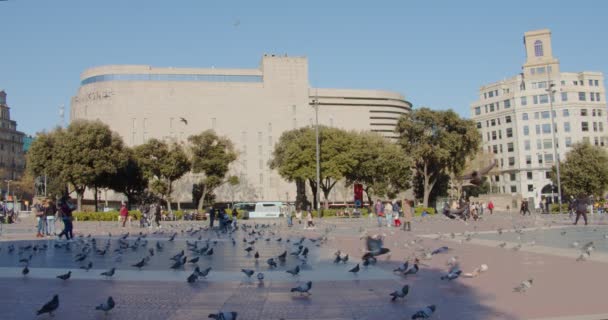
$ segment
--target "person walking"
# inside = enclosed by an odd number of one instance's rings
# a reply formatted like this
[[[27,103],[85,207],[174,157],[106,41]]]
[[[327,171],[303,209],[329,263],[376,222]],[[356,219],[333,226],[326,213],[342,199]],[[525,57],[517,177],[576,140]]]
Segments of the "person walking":
[[[122,201],[120,210],[119,212],[122,223],[122,227],[124,228],[128,217],[128,211],[124,202],[123,203]]]
[[[405,199],[402,201],[403,221],[403,230],[406,231],[411,231],[411,222],[413,218],[413,201],[407,200],[409,199]]]
[[[539,206],[542,214],[543,214],[547,213],[545,212],[545,208],[543,203],[542,200],[539,202]]]
[[[491,200],[488,202],[488,206],[487,206],[489,211],[491,215],[493,214],[494,206],[493,202]]]
[[[400,215],[401,207],[398,201],[397,200],[393,200],[393,205],[392,203],[393,211],[393,221],[396,227],[400,227],[401,226]]]
[[[577,225],[580,216],[583,216],[585,223],[585,225],[588,225],[587,215],[588,199],[585,195],[581,193],[574,202],[574,208],[576,213],[576,217],[574,223],[572,224]]]
[[[284,213],[287,219],[287,226],[291,228],[293,225],[292,217],[292,213],[289,207],[287,209],[286,207],[285,213]]]
[[[44,208],[45,212],[45,216],[47,227],[46,231],[46,235],[50,237],[55,235],[55,224],[57,211],[57,207],[56,206],[52,200],[47,200]]]
[[[61,216],[62,221],[64,225],[64,229],[58,236],[60,240],[64,234],[67,241],[73,239],[73,230],[72,213],[74,209],[69,200],[69,196],[62,198],[59,203],[59,212]]]
[[[377,201],[374,207],[374,213],[376,214],[378,225],[378,227],[382,227],[383,223],[384,211],[384,207],[380,199],[377,199]]]
[[[161,203],[155,203],[153,207],[152,213],[154,216],[154,220],[158,229],[162,228],[161,227],[160,221],[162,220],[162,208],[160,204]]]
[[[392,225],[393,207],[390,201],[387,201],[384,208],[384,212],[386,216],[386,219],[387,227],[391,227]]]
[[[43,237],[46,232],[46,222],[45,211],[44,206],[46,206],[46,200],[43,207],[40,203],[39,203],[35,205],[34,206],[33,210],[37,220],[38,224],[36,237],[38,238]]]
[[[307,212],[307,224],[306,228],[313,228],[314,226],[312,213],[310,209]]]
[[[214,226],[214,222],[216,217],[216,210],[212,205],[209,210],[210,227],[212,230]]]

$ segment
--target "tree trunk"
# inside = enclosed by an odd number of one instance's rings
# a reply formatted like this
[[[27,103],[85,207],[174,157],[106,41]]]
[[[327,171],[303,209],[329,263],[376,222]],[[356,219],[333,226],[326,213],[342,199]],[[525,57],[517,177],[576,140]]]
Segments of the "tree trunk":
[[[204,201],[206,194],[206,190],[207,188],[205,184],[201,184],[203,188],[202,189],[201,197],[200,197],[198,205],[198,208],[197,208],[199,212],[202,212],[204,205]]]
[[[373,201],[370,190],[371,190],[371,186],[370,188],[369,186],[364,189],[364,190],[368,199],[369,206],[373,206]]]
[[[95,212],[98,212],[98,189],[96,185],[94,187],[94,200],[95,204],[94,208]]]
[[[295,180],[297,192],[296,195],[296,208],[300,209],[305,210],[309,203],[306,197],[306,187],[305,180],[301,179],[297,179]]]
[[[169,180],[168,183],[168,187],[167,204],[168,212],[171,213],[172,213],[171,199],[172,189],[172,181]]]
[[[434,185],[434,182],[431,182],[431,174],[428,173],[428,167],[426,163],[424,165],[424,173],[423,171],[424,177],[424,184],[423,201],[423,205],[424,207],[428,207],[430,194]]]
[[[86,188],[76,188],[77,198],[77,211],[80,212],[82,211],[82,201],[84,192]]]
[[[312,208],[316,210],[317,209],[317,192],[315,180],[309,179],[309,185],[310,185],[313,196],[313,201]]]

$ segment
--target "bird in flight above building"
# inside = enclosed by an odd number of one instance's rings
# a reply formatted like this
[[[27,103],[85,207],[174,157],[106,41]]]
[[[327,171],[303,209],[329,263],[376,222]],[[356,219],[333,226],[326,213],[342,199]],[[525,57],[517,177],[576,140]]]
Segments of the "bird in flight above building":
[[[461,180],[468,181],[472,184],[477,186],[481,185],[482,181],[482,177],[492,170],[497,164],[497,162],[493,161],[490,165],[480,170],[476,170],[471,173],[464,175],[460,178]]]
[[[181,117],[180,116],[180,121],[184,123],[186,126],[188,123],[188,122],[185,118]]]

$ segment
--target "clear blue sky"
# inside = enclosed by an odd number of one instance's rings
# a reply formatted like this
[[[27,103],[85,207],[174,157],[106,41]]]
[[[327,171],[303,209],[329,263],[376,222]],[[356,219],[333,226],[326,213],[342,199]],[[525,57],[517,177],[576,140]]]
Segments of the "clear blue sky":
[[[420,1],[325,1],[147,0],[10,0],[0,3],[0,87],[7,91],[13,119],[17,120],[19,129],[29,134],[54,126],[59,122],[58,106],[64,103],[68,120],[70,99],[78,90],[80,73],[88,67],[109,64],[146,64],[155,66],[256,68],[264,52],[309,57],[310,85],[318,87],[384,89],[400,92],[417,107],[424,106],[440,109],[451,108],[468,117],[470,103],[475,100],[480,85],[518,74],[525,57],[522,38],[524,31],[545,28],[552,29],[554,54],[560,59],[562,71],[608,71],[608,2],[604,1]]]

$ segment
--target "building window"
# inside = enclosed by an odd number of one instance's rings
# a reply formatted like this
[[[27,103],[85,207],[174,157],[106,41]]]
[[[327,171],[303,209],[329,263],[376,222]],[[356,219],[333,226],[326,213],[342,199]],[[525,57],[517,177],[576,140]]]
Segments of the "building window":
[[[541,164],[543,163],[543,159],[542,154],[538,154],[538,163]]]
[[[510,181],[516,181],[516,175],[517,174],[513,173],[508,174],[510,175]]]
[[[568,96],[567,92],[561,92],[561,99],[563,102],[568,101]]]
[[[597,116],[600,117],[602,116],[602,111],[603,110],[599,109],[597,111]]]
[[[495,111],[494,104],[495,103],[491,103],[489,106],[490,108],[490,112],[494,112]]]
[[[594,94],[596,95],[596,101],[598,101],[599,103],[600,99],[600,93],[598,92]]]
[[[507,128],[506,130],[506,134],[507,138],[511,138],[513,135],[513,129],[511,128]]]
[[[546,94],[541,94],[543,95],[539,95],[539,101],[541,104],[545,104],[549,102],[548,99],[548,95]]]
[[[569,115],[569,110],[567,109],[563,109],[563,112],[562,113],[564,117],[568,117]]]
[[[531,158],[532,160],[532,156],[530,155],[526,155],[526,163],[527,165],[531,165],[532,161]]]
[[[537,124],[535,127],[536,131],[535,129],[537,135],[541,134],[540,133],[540,125]]]
[[[498,130],[498,138],[501,139],[502,139],[502,130]]]
[[[488,92],[489,99],[490,98],[494,97],[494,91],[492,91]]]
[[[542,111],[541,114],[541,118],[544,119],[549,119],[550,117],[550,112],[548,111]]]
[[[510,189],[512,193],[516,193],[517,191],[517,187],[516,185],[512,185],[511,184]]]
[[[481,113],[481,109],[478,105],[478,107],[475,107],[475,115],[480,115]]]
[[[593,131],[596,132],[597,132],[597,122],[593,122]]]
[[[522,106],[526,106],[527,104],[527,98],[526,96],[522,96],[520,99],[521,104]]]
[[[564,122],[564,132],[570,132],[570,123],[568,122]]]
[[[539,96],[535,95],[533,97],[533,104],[538,104],[538,97]]]
[[[522,120],[528,120],[528,113],[522,113]]]
[[[504,100],[504,107],[506,108],[510,108],[511,104],[510,105],[510,100]]]
[[[529,126],[525,125],[524,127],[523,125],[523,132],[524,136],[528,136],[529,134]]]
[[[589,130],[589,126],[588,122],[582,122],[581,125],[581,130],[584,132],[588,132]]]
[[[534,49],[535,55],[536,57],[540,57],[543,56],[543,46],[542,41],[538,40],[536,40],[534,44]]]
[[[514,144],[512,143],[508,143],[507,146],[507,152],[513,152],[514,150]]]
[[[497,136],[496,131],[492,131],[491,136],[492,136],[492,140],[496,140],[497,138]]]
[[[527,151],[529,151],[531,147],[530,144],[530,140],[525,140],[524,143],[524,149]]]
[[[603,132],[603,122],[598,122],[599,127],[599,131],[602,132]]]
[[[543,142],[543,148],[546,149],[552,149],[552,140],[550,139],[544,139]]]
[[[567,147],[571,147],[572,141],[571,143],[571,139],[570,137],[566,137],[565,140],[565,146]]]
[[[499,175],[495,175],[495,180],[494,178],[495,182],[499,182],[500,180],[500,176]]]
[[[528,180],[532,180],[533,178],[533,172],[528,171],[527,173],[526,171],[527,178]]]
[[[587,116],[588,114],[588,113],[587,109],[581,109],[581,116]]]
[[[495,126],[496,124],[496,123],[495,119],[491,119],[493,120],[490,120],[491,126]]]
[[[511,116],[506,116],[505,119],[506,124],[507,123],[511,123]]]
[[[503,146],[501,143],[499,146],[499,152],[502,153],[503,153]]]
[[[595,146],[599,146],[599,141],[598,137],[594,137],[594,144]]]
[[[579,99],[579,101],[586,101],[586,93],[584,92],[580,92],[578,93]]]
[[[533,192],[534,190],[534,186],[532,184],[528,184],[527,186],[528,190],[528,192]]]
[[[546,171],[545,174],[545,178],[547,179],[551,179],[552,174],[551,171]]]
[[[480,129],[482,128],[482,123],[481,122],[477,122],[477,128]]]
[[[552,163],[553,161],[553,154],[549,153],[545,154],[544,155],[544,159],[546,163]]]
[[[508,160],[508,165],[510,166],[514,166],[515,164],[515,158],[513,157],[509,157]]]
[[[590,101],[595,101],[595,96],[593,92],[591,92],[590,95]]]
[[[598,80],[594,80],[594,86],[597,86],[595,87],[599,86],[599,81]]]
[[[492,150],[494,154],[498,154],[498,147],[497,145],[493,145],[492,148]]]
[[[536,139],[536,148],[539,150],[543,149],[542,148],[542,143],[541,139]]]
[[[551,133],[551,125],[549,124],[542,124],[542,132],[545,134]]]

